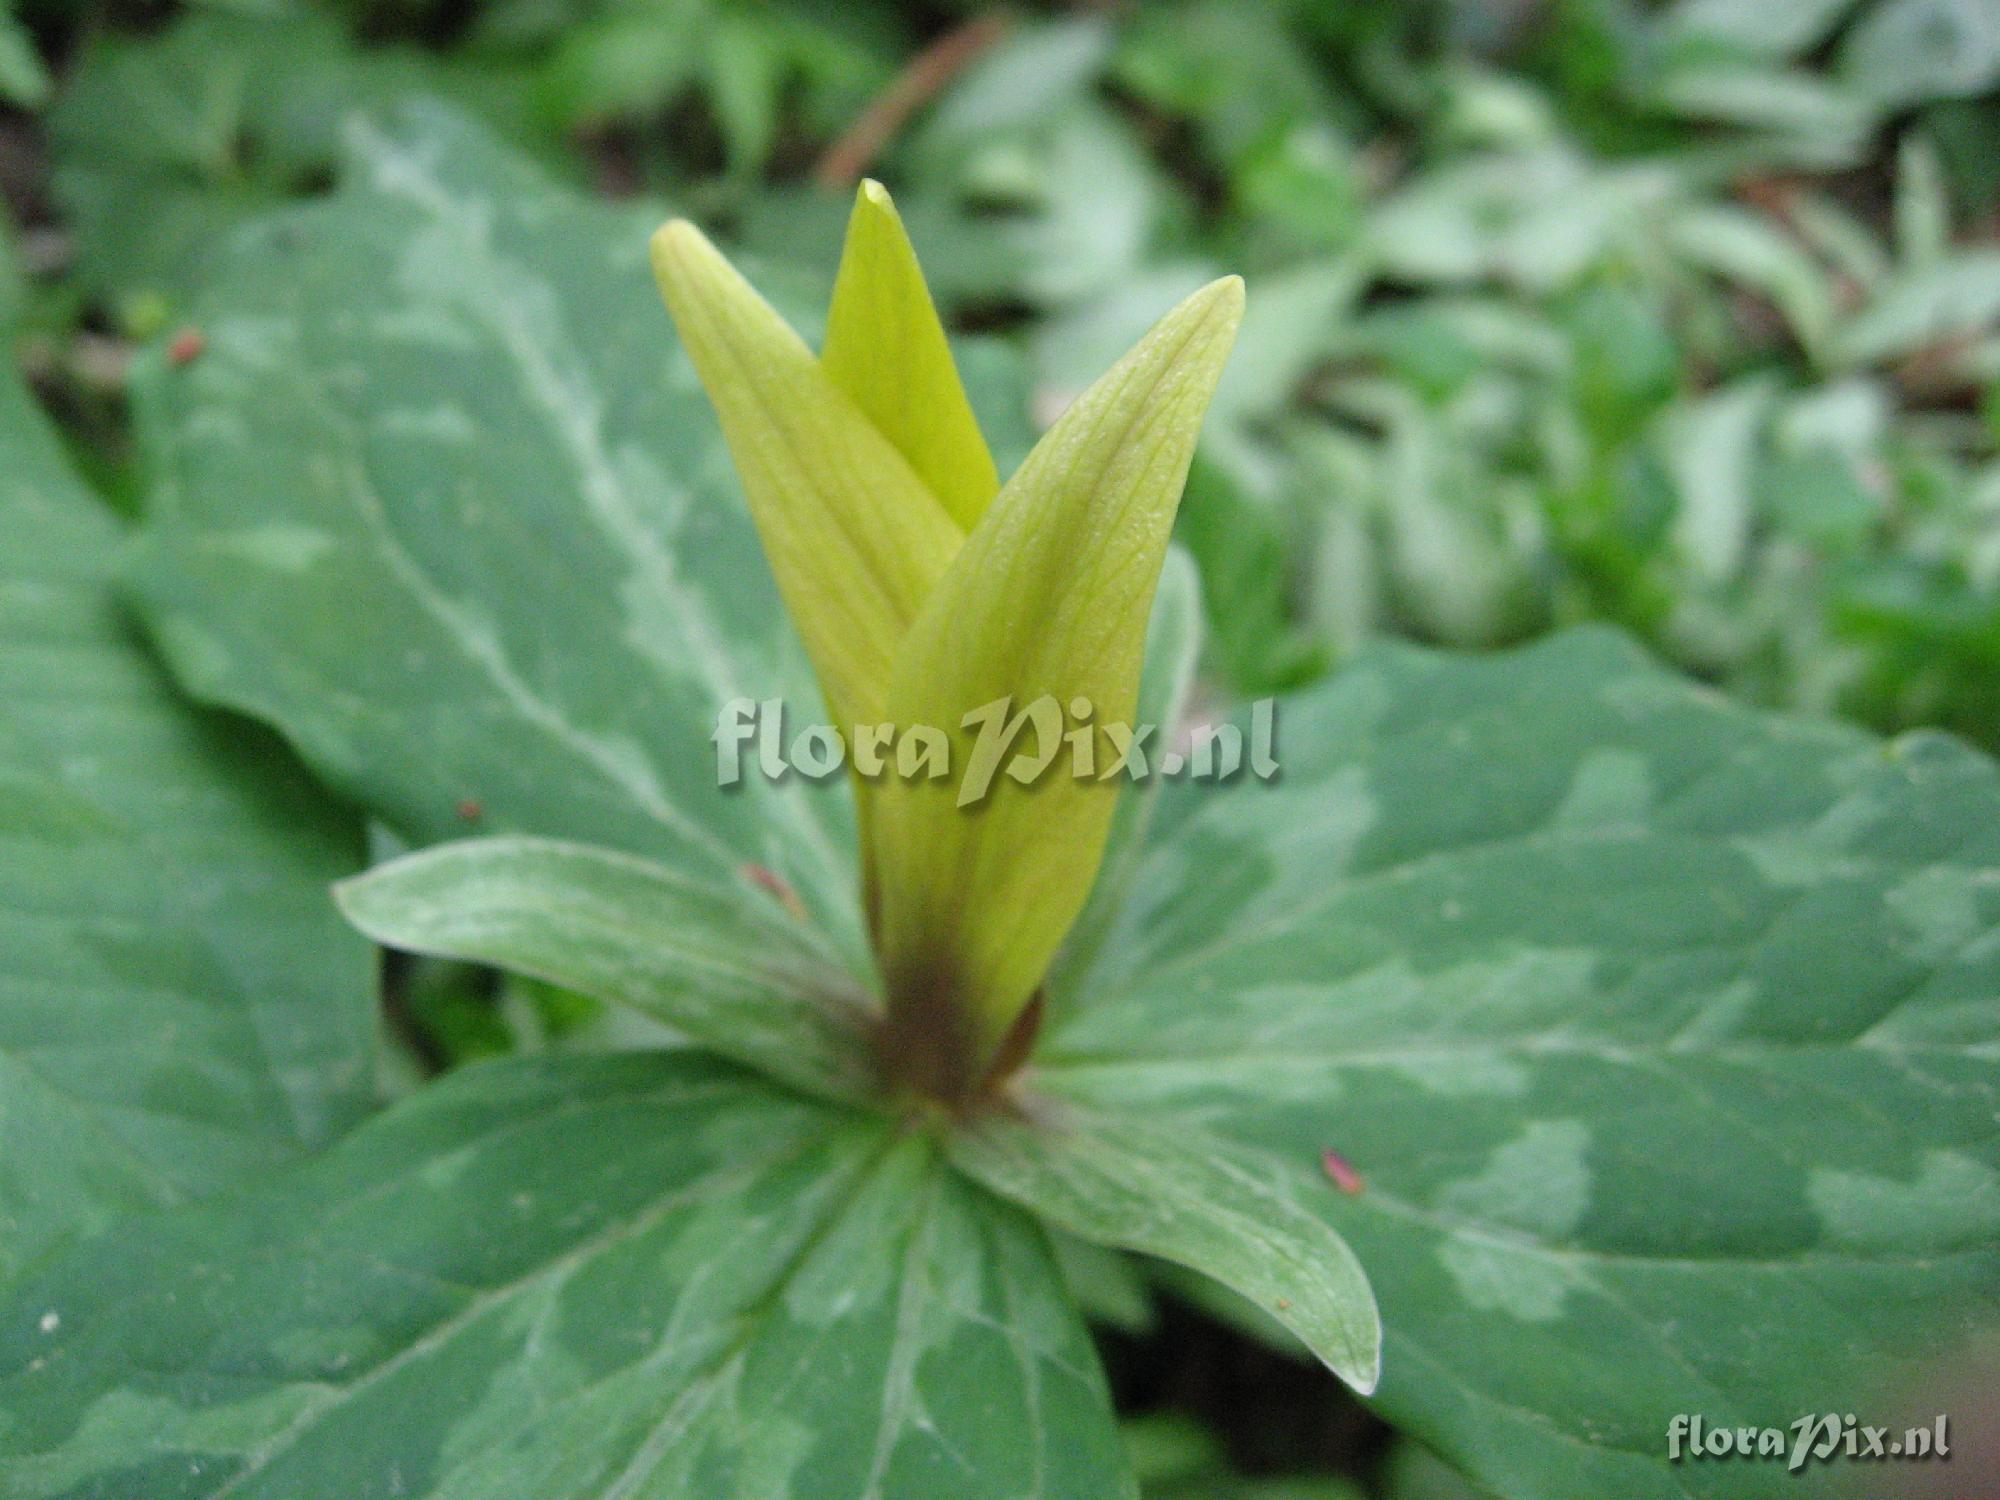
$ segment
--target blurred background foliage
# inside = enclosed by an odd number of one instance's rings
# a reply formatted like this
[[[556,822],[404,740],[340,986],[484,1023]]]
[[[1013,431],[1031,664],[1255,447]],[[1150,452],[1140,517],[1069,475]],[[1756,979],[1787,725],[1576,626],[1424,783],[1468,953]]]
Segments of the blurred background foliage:
[[[128,498],[118,395],[125,345],[163,332],[220,235],[276,200],[325,190],[345,119],[414,91],[444,97],[556,170],[610,195],[656,195],[766,258],[827,273],[853,178],[867,170],[896,189],[950,319],[1034,423],[1044,423],[1176,297],[1224,268],[1250,277],[1252,310],[1193,478],[1181,534],[1202,568],[1217,688],[1253,694],[1309,680],[1378,632],[1473,648],[1502,645],[1580,618],[1618,621],[1692,672],[1756,701],[1850,715],[1887,730],[1933,723],[2000,747],[2000,5],[1987,0],[1420,0],[1405,4],[1235,0],[1053,7],[741,0],[255,0],[226,5],[0,0],[0,178],[19,222],[29,360],[105,487]],[[1003,448],[1033,435],[1014,412]]]
[[[137,508],[122,383],[138,342],[195,338],[181,311],[224,237],[274,204],[326,191],[348,122],[415,93],[443,99],[572,182],[690,212],[774,273],[829,283],[853,182],[866,171],[895,190],[967,362],[1003,467],[1169,304],[1225,269],[1248,276],[1251,308],[1192,477],[1180,531],[1204,583],[1211,695],[1258,694],[1311,680],[1377,634],[1490,649],[1581,619],[1612,620],[1727,693],[1895,729],[1936,724],[2000,750],[2000,0],[1196,0],[1068,6],[789,0],[0,0],[0,319],[84,466],[116,506]],[[1413,1450],[1396,1451],[1350,1402],[1332,1423],[1316,1371],[1288,1383],[1243,1347],[1162,1362],[1219,1334],[1151,1304],[1109,1258],[1077,1267],[1078,1291],[1129,1344],[1109,1350],[1135,1420],[1131,1441],[1155,1496],[1351,1497],[1346,1479],[1257,1483],[1225,1477],[1224,1455],[1257,1468],[1367,1471],[1370,1491],[1415,1500],[1469,1493]],[[389,991],[419,1067],[559,1043],[610,1024],[595,1006],[479,970],[397,960]]]

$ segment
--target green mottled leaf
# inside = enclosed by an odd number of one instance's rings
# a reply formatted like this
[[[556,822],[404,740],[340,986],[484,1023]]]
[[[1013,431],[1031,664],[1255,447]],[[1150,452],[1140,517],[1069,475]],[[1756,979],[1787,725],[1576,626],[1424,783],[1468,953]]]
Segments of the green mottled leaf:
[[[871,1000],[863,990],[837,984],[838,968],[798,919],[750,908],[733,893],[699,885],[661,866],[591,846],[519,837],[458,842],[397,859],[339,887],[339,905],[356,925],[387,947],[496,965],[652,1015],[705,1047],[827,1097],[861,1098],[871,1083],[863,1032]]]
[[[713,733],[720,705],[737,698],[787,700],[791,731],[820,717],[819,696],[777,597],[713,422],[646,271],[646,244],[658,211],[591,204],[556,188],[452,118],[428,109],[403,115],[393,129],[361,128],[339,192],[324,204],[264,220],[234,240],[195,315],[207,349],[185,368],[155,356],[136,373],[142,441],[158,472],[136,578],[167,656],[193,691],[275,722],[325,776],[418,845],[478,832],[522,832],[612,845],[752,899],[773,874],[857,949],[850,802],[794,777],[719,790]]]
[[[1678,681],[1611,636],[1589,632],[1493,659],[1456,661],[1406,648],[1371,651],[1328,686],[1283,706],[1276,781],[1170,788],[1156,816],[1161,833],[1079,1005],[1049,1040],[1028,1087],[1062,1106],[1142,1116],[1149,1131],[1210,1131],[1255,1154],[1354,1248],[1383,1307],[1382,1411],[1500,1494],[1545,1497],[1777,1494],[1787,1477],[1765,1465],[1669,1466],[1663,1437],[1674,1413],[1774,1426],[1814,1411],[1884,1411],[2000,1312],[2000,777],[1988,759],[1934,735],[1883,744],[1853,730],[1755,715]]]
[[[1373,1389],[1379,1373],[1381,1329],[1366,1277],[1345,1244],[1299,1200],[1296,1175],[1272,1170],[1268,1164],[1181,1122],[1163,1130],[1127,1112],[1105,1113],[1045,1094],[1026,1118],[1000,1117],[971,1124],[954,1136],[949,1147],[953,1162],[995,1192],[1022,1204],[1049,1222],[1088,1241],[1149,1254],[1200,1270],[1237,1290],[1297,1335],[1330,1369],[1364,1393]]]
[[[689,954],[715,955],[716,933],[638,959],[637,934],[665,927],[674,899],[763,942],[793,893],[832,937],[797,936],[817,954],[820,993],[852,996],[855,984],[824,948],[859,943],[849,805],[840,786],[756,778],[719,790],[711,735],[719,706],[733,698],[788,698],[796,726],[818,703],[696,385],[647,284],[644,246],[654,215],[592,206],[555,190],[442,116],[424,112],[360,137],[344,187],[327,203],[256,225],[238,239],[200,313],[207,348],[182,366],[156,356],[139,373],[142,434],[159,476],[137,565],[140,593],[173,663],[196,691],[272,720],[333,780],[416,844],[443,841],[469,827],[594,843],[660,867],[613,892],[570,867],[529,899],[506,895],[507,942],[480,935],[477,955],[655,1010],[709,1045],[772,1068],[775,1048],[730,1032],[729,1006],[768,1022],[790,1002],[739,982],[728,1001],[683,987]],[[365,918],[371,930],[418,946],[473,953],[462,924],[493,913],[428,905],[417,933],[387,895]],[[824,1092],[852,1092],[851,1051],[824,1039],[819,1052],[786,1059],[783,1075]],[[581,966],[560,950],[584,924],[634,942]],[[658,895],[659,910],[639,917],[632,902]]]
[[[186,709],[133,637],[110,585],[119,538],[107,513],[66,466],[54,435],[11,367],[0,368],[0,781],[0,1272],[10,1271],[61,1233],[90,1228],[121,1209],[180,1200],[225,1185],[338,1133],[369,1105],[376,1042],[369,952],[333,911],[325,886],[361,862],[360,828],[316,793],[265,732]]]
[[[522,1500],[755,1496],[1094,1500],[1131,1493],[1102,1377],[1033,1222],[940,1169],[932,1145],[874,1118],[807,1103],[714,1060],[683,1054],[617,1054],[492,1063],[463,1071],[376,1120],[323,1158],[229,1202],[159,1217],[84,1244],[14,1287],[0,1308],[0,1485],[20,1499],[115,1494],[161,1499],[387,1495]]]
[[[990,1119],[957,1148],[968,1167],[1079,1234],[1197,1263],[1330,1344],[1351,1243],[1384,1308],[1382,1410],[1498,1493],[1562,1497],[1753,1493],[1785,1481],[1768,1467],[1669,1468],[1663,1438],[1674,1413],[1782,1425],[1812,1410],[1872,1411],[2000,1308],[2000,1079],[2000,798],[1991,764],[1943,740],[1876,741],[1728,709],[1595,635],[1479,663],[1380,651],[1281,713],[1278,780],[1166,790],[1124,907],[1081,946],[1009,1124]],[[434,114],[362,130],[330,200],[253,226],[220,255],[193,362],[149,358],[138,376],[143,448],[157,481],[139,571],[147,613],[187,682],[278,725],[332,781],[419,845],[474,831],[582,839],[653,862],[661,909],[635,921],[630,892],[542,888],[541,947],[592,911],[643,934],[684,896],[723,932],[784,930],[788,889],[859,965],[849,807],[838,785],[714,785],[713,715],[729,698],[789,696],[796,722],[818,704],[693,380],[648,289],[642,247],[657,212],[596,206],[550,186]],[[921,1474],[900,1493],[1105,1493],[1116,1470],[1095,1464],[1103,1400],[1037,1231],[876,1122],[772,1094],[709,1060],[629,1059],[474,1073],[231,1209],[195,1210],[66,1254],[9,1323],[18,1374],[2,1435],[42,1491],[353,1493],[401,1482],[417,1493],[625,1493],[864,1492],[888,1389]],[[1673,181],[1637,167],[1574,224],[1586,168],[1564,156],[1544,173],[1494,158],[1437,202],[1413,183],[1376,238],[1389,275],[1558,286],[1650,235]],[[590,987],[699,1016],[686,931],[647,968],[613,958]],[[598,1111],[624,1068],[727,1079],[722,1102]],[[786,1245],[853,1309],[805,1356],[795,1341]],[[977,1343],[910,1366],[894,1333],[949,1304]],[[1489,197],[1507,211],[1497,257],[1459,235]],[[492,1080],[545,1078],[545,1100],[477,1102]],[[913,1253],[941,1212],[966,1252]],[[716,1208],[714,1221],[660,1207],[680,1185]],[[1024,1364],[1009,1331],[1052,1329]],[[699,1021],[714,1048],[726,1006]]]

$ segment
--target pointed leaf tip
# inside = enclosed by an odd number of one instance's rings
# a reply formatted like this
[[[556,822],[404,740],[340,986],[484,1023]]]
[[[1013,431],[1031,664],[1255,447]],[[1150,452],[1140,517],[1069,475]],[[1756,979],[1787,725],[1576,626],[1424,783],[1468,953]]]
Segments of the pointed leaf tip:
[[[979,1048],[993,1049],[1026,1003],[1089,893],[1114,811],[1122,750],[1105,726],[1127,730],[1134,716],[1147,619],[1199,426],[1241,319],[1243,282],[1232,275],[1205,286],[1174,309],[1052,427],[990,507],[927,603],[897,658],[886,710],[895,725],[935,727],[954,740],[951,779],[881,784],[875,805],[880,950],[892,1011],[902,1006],[911,1026],[935,1030],[946,1007]],[[998,774],[976,806],[961,805],[979,739],[966,716],[1002,702],[1011,717],[1046,699],[1061,707],[1063,729],[1082,728],[1069,711],[1079,698],[1089,704],[1094,779],[1075,777],[1068,746],[1031,786]],[[1023,732],[1019,754],[1039,749],[1036,733]]]
[[[1224,1141],[1184,1118],[1162,1127],[1145,1108],[1103,1109],[1059,1096],[1044,1096],[1042,1121],[995,1116],[953,1136],[949,1149],[953,1163],[987,1188],[1087,1242],[1134,1251],[1187,1267],[1213,1279],[1248,1300],[1298,1338],[1328,1369],[1362,1395],[1372,1394],[1380,1379],[1382,1330],[1379,1309],[1366,1272],[1348,1244],[1313,1208],[1311,1185],[1264,1154]]]
[[[878,718],[896,648],[961,542],[961,533],[895,447],[832,381],[801,339],[691,222],[677,218],[656,231],[651,244],[653,267],[682,342],[715,408],[788,612],[803,638],[837,723],[844,727]]]
[[[999,489],[997,471],[959,378],[945,332],[905,228],[885,187],[872,179],[860,183],[850,218],[828,322],[821,366],[908,462],[960,528],[971,529]]]

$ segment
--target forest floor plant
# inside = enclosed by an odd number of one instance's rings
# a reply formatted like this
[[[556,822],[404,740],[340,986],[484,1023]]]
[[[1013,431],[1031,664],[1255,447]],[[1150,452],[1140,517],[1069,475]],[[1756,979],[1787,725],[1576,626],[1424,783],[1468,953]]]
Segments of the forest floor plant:
[[[1783,1466],[1675,1464],[1674,1422],[1781,1427],[1827,1409],[1901,1422],[2000,1309],[2000,777],[1984,756],[1939,735],[1894,740],[1732,707],[1599,630],[1480,660],[1381,646],[1281,707],[1278,777],[1162,786],[1059,775],[959,808],[948,780],[788,777],[718,789],[711,732],[727,702],[778,699],[837,724],[934,725],[967,752],[963,714],[998,700],[1085,700],[1095,732],[1182,718],[1194,649],[1192,587],[1168,540],[1184,474],[1243,303],[1234,277],[1198,290],[1068,409],[1002,485],[892,205],[872,184],[859,195],[819,355],[686,223],[651,241],[679,347],[647,288],[640,216],[563,191],[451,115],[427,107],[358,129],[333,195],[248,224],[220,258],[194,316],[201,345],[162,343],[135,377],[150,503],[126,557],[11,376],[4,392],[0,668],[23,708],[0,738],[5,992],[1,1051],[22,1146],[1,1167],[0,1490],[18,1496],[1099,1497],[1135,1492],[1075,1269],[1117,1276],[1127,1251],[1211,1277],[1480,1484],[1513,1497],[1796,1494]],[[381,944],[509,969],[638,1015],[611,1047],[571,1046],[462,1068],[377,1109],[366,1079],[372,998],[323,888],[359,862],[353,807],[408,853],[338,887],[341,908]],[[189,693],[276,728],[341,800],[322,799],[264,734],[181,706],[123,626],[126,597]]]

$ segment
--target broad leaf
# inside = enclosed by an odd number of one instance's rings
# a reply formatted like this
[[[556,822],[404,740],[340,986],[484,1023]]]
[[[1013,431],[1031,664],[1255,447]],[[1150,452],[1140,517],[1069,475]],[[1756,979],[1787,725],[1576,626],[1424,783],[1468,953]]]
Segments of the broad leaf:
[[[0,1302],[0,1489],[21,1500],[117,1493],[157,1500],[372,1495],[527,1500],[753,1495],[908,1500],[1129,1495],[1102,1375],[1033,1221],[940,1170],[932,1146],[877,1119],[809,1104],[716,1061],[685,1054],[622,1054],[507,1062],[466,1069],[372,1123],[320,1160],[232,1201],[156,1218],[56,1259]]]
[[[416,844],[477,830],[555,836],[637,855],[659,866],[680,908],[719,917],[733,898],[744,910],[733,930],[765,935],[794,895],[862,965],[845,790],[792,778],[718,790],[712,733],[719,706],[736,697],[817,698],[693,377],[646,277],[644,247],[656,215],[595,207],[553,189],[461,127],[428,111],[359,135],[347,182],[329,203],[262,222],[238,238],[198,316],[207,347],[183,366],[155,356],[139,373],[142,439],[158,475],[137,574],[150,622],[193,689],[276,722],[323,772]],[[789,996],[682,989],[691,944],[637,966],[630,945],[591,973],[572,965],[553,927],[521,925],[480,954],[673,1015],[706,1042],[771,1068],[774,1048],[725,1034],[731,1004],[771,1022]],[[633,932],[629,888],[613,900],[586,880],[575,890],[541,889],[542,915]],[[822,1092],[846,1091],[851,1074],[832,1046],[788,1061],[786,1077]],[[382,934],[457,949],[400,925],[384,907],[365,919]],[[823,993],[852,994],[853,982],[822,962]],[[529,916],[516,892],[506,902],[509,923]]]
[[[1280,718],[1280,780],[1164,792],[1153,846],[1087,972],[1067,972],[1045,1050],[1019,1084],[1030,1117],[1088,1122],[1075,1138],[1028,1137],[1042,1163],[1010,1189],[1106,1240],[1132,1207],[1130,1185],[1073,1164],[1133,1159],[1132,1142],[1217,1139],[1262,1191],[1310,1209],[1359,1253],[1384,1309],[1382,1409],[1502,1493],[1559,1497],[1753,1491],[1773,1476],[1749,1464],[1670,1469],[1663,1438],[1674,1413],[1781,1425],[1810,1410],[1863,1409],[1993,1315],[2000,1278],[1996,1112],[2000,795],[1990,763],[1937,739],[1898,743],[1731,711],[1594,635],[1483,663],[1378,651]],[[696,904],[799,899],[861,963],[845,793],[791,782],[717,793],[709,731],[728,698],[813,694],[711,426],[646,282],[641,246],[655,213],[592,207],[549,187],[433,116],[361,136],[345,186],[326,204],[255,227],[223,258],[196,360],[141,371],[143,443],[159,477],[141,576],[154,623],[189,682],[279,724],[334,781],[418,843],[469,831],[530,832],[604,844],[659,863]],[[534,1296],[434,1263],[422,1296],[506,1295],[402,1322],[351,1420],[312,1421],[328,1372],[280,1370],[280,1399],[245,1413],[244,1348],[307,1360],[365,1322],[370,1285],[294,1339],[252,1330],[248,1347],[182,1336],[102,1352],[61,1412],[34,1386],[32,1427],[37,1483],[67,1463],[160,1464],[157,1435],[190,1395],[106,1398],[114,1372],[214,1357],[194,1387],[223,1414],[193,1437],[226,1469],[305,1423],[238,1492],[334,1464],[417,1444],[407,1471],[482,1495],[514,1432],[562,1483],[601,1491],[583,1433],[625,1442],[685,1373],[693,1421],[715,1389],[708,1365],[589,1386],[590,1358],[535,1339]],[[640,1140],[517,1122],[528,1161],[494,1176],[576,1185],[582,1223],[671,1180],[706,1139],[649,1117]],[[175,1220],[185,1245],[93,1246],[61,1283],[84,1298],[165,1268],[248,1264],[250,1233],[220,1211]],[[354,1234],[372,1252],[407,1220],[457,1257],[514,1253],[495,1213],[439,1227],[412,1192]],[[716,1276],[747,1275],[812,1197],[790,1181],[709,1255]],[[245,1206],[307,1238],[328,1207],[294,1181]],[[816,1120],[810,1183],[874,1126],[786,1101]],[[992,1206],[925,1164],[909,1197]],[[10,1337],[62,1333],[71,1307],[48,1295]],[[335,1285],[335,1261],[293,1256],[286,1285]],[[654,1264],[598,1307],[673,1292]],[[487,1360],[488,1311],[533,1360]],[[345,1149],[322,1169],[339,1194],[364,1195]],[[1101,1410],[1092,1376],[1049,1408]],[[1209,1246],[1198,1262],[1226,1274],[1242,1246]],[[957,1370],[918,1370],[914,1390],[952,1389]],[[742,1449],[790,1461],[761,1428]],[[383,1155],[423,1155],[385,1125]],[[1041,1488],[1101,1494],[1100,1474]],[[496,1415],[462,1426],[452,1400]]]
[[[122,1208],[176,1201],[230,1183],[338,1133],[369,1105],[376,1057],[368,947],[340,922],[325,887],[362,860],[359,826],[320,797],[266,732],[187,709],[132,635],[110,583],[119,538],[108,514],[66,466],[55,437],[11,368],[0,369],[0,808],[0,1273],[14,1268],[60,1232],[89,1228]]]
[[[1373,651],[1324,689],[1284,705],[1277,782],[1169,789],[1159,813],[1163,831],[1105,954],[1027,1084],[1052,1107],[1138,1113],[1154,1131],[1210,1130],[1257,1154],[1354,1247],[1377,1292],[1385,1328],[1380,1408],[1501,1494],[1544,1497],[1764,1494],[1775,1477],[1764,1465],[1669,1466],[1664,1435],[1676,1412],[1732,1424],[1784,1425],[1812,1411],[1893,1412],[1910,1382],[2000,1314],[2000,788],[1989,760],[1936,736],[1895,741],[1737,710],[1653,667],[1612,636],[1586,632],[1500,658],[1457,662],[1406,648]]]
[[[588,846],[517,837],[458,842],[401,858],[339,887],[340,907],[359,927],[387,947],[494,964],[615,1004],[631,1005],[716,1052],[830,1098],[862,1098],[871,1084],[863,1034],[871,998],[839,980],[839,968],[800,920],[762,912],[647,861]]]
[[[645,248],[659,211],[594,205],[555,188],[450,117],[425,109],[384,130],[360,125],[341,191],[324,204],[264,220],[236,237],[193,316],[207,347],[185,367],[155,356],[136,373],[142,441],[157,475],[137,578],[154,630],[192,690],[277,723],[325,776],[418,845],[479,832],[527,832],[620,847],[756,901],[775,876],[859,951],[848,804],[794,777],[717,789],[717,710],[732,699],[785,699],[791,732],[819,717],[818,695],[775,591],[709,412],[646,271]]]

